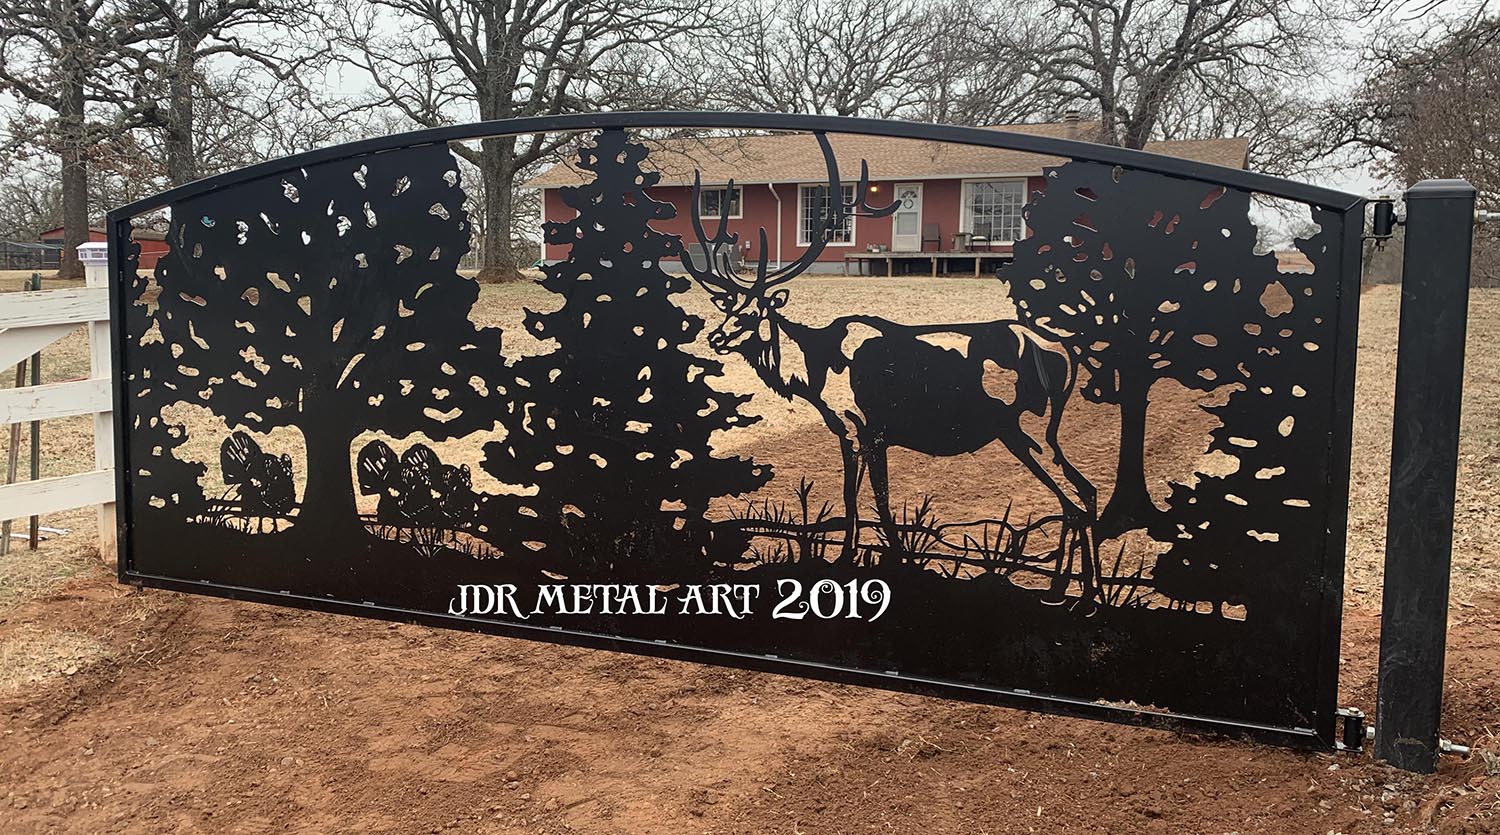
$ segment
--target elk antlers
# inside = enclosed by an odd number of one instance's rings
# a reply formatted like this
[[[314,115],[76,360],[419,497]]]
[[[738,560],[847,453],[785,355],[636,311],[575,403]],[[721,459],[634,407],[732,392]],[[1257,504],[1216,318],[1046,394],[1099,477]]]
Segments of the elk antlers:
[[[728,211],[722,211],[714,236],[706,235],[701,214],[701,173],[696,170],[691,195],[691,221],[696,236],[704,251],[704,264],[699,268],[684,251],[683,267],[703,288],[759,295],[803,273],[818,259],[833,235],[849,216],[876,218],[888,216],[898,208],[897,201],[878,208],[868,203],[869,175],[867,160],[861,160],[861,175],[854,189],[854,200],[845,202],[837,162],[825,132],[815,134],[823,155],[828,174],[828,184],[818,188],[817,204],[828,202],[829,209],[805,251],[794,261],[772,270],[768,269],[768,247],[765,227],[759,228],[760,246],[755,277],[751,283],[744,284],[721,253],[726,245],[732,253],[739,245],[739,234],[728,232]],[[733,194],[734,180],[729,179],[726,191]]]

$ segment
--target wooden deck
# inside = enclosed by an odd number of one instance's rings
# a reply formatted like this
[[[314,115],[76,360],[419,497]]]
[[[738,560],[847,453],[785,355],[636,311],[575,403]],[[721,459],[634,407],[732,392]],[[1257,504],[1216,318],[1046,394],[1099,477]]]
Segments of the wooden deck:
[[[954,274],[948,267],[954,262],[972,263],[972,275],[978,278],[984,261],[1002,262],[1012,260],[1011,252],[980,250],[956,250],[948,251],[897,252],[849,252],[844,255],[843,274],[850,275],[850,265],[855,265],[857,275],[892,275],[896,264],[910,265],[926,263],[932,277],[938,276],[942,267],[942,274]],[[874,272],[877,265],[883,266],[883,272]]]

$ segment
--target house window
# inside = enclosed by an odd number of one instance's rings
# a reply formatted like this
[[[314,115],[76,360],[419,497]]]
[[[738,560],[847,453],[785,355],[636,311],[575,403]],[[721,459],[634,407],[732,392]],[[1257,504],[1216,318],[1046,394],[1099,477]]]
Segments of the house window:
[[[990,181],[973,181],[964,183],[964,219],[963,228],[974,235],[986,237],[992,242],[1015,242],[1024,236],[1022,210],[1025,200],[1026,180],[995,180]]]
[[[727,218],[742,218],[742,188],[736,185],[732,191],[726,188],[703,188],[699,193],[699,211],[701,216],[707,218],[717,218],[726,216],[725,210],[727,205]]]
[[[827,186],[804,185],[799,187],[798,216],[798,245],[809,246],[816,236],[821,237],[831,207]],[[848,245],[854,241],[854,217],[846,213],[839,228],[833,229],[828,242],[834,245]],[[846,205],[854,202],[854,185],[842,185],[842,199]]]

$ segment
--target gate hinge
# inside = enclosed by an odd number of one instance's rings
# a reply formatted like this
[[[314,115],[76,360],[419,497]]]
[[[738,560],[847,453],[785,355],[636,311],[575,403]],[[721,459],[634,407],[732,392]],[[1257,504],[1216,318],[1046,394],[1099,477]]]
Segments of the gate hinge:
[[[1364,741],[1366,737],[1366,714],[1358,708],[1337,708],[1336,713],[1341,722],[1339,740],[1335,742],[1335,750],[1357,753],[1362,751]]]
[[[1336,715],[1344,721],[1340,735],[1341,739],[1335,742],[1335,751],[1361,752],[1363,741],[1374,741],[1376,728],[1373,723],[1366,723],[1366,715],[1356,708],[1345,708],[1336,710]],[[1473,752],[1471,747],[1457,743],[1445,738],[1439,738],[1437,748],[1439,754],[1462,757],[1469,757]]]

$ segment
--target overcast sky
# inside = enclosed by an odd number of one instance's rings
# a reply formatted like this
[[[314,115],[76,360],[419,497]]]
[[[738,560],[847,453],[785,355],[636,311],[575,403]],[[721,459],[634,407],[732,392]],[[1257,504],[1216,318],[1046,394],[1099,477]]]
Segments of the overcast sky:
[[[1435,21],[1468,16],[1484,4],[1480,0],[1446,0],[1438,9],[1423,12],[1395,10],[1378,21],[1358,25],[1348,24],[1341,40],[1349,47],[1330,55],[1324,77],[1310,80],[1313,90],[1334,94],[1348,91],[1363,81],[1362,72],[1358,69],[1359,45],[1368,43],[1376,32],[1392,37],[1404,33],[1413,37],[1430,28]],[[1391,185],[1378,179],[1362,164],[1346,162],[1330,166],[1329,171],[1307,178],[1319,184],[1362,195],[1391,190]],[[346,67],[341,71],[329,73],[323,80],[323,94],[341,98],[357,98],[368,84],[367,79]],[[1406,9],[1418,9],[1428,0],[1410,0]],[[5,104],[4,94],[0,94],[0,105]]]

